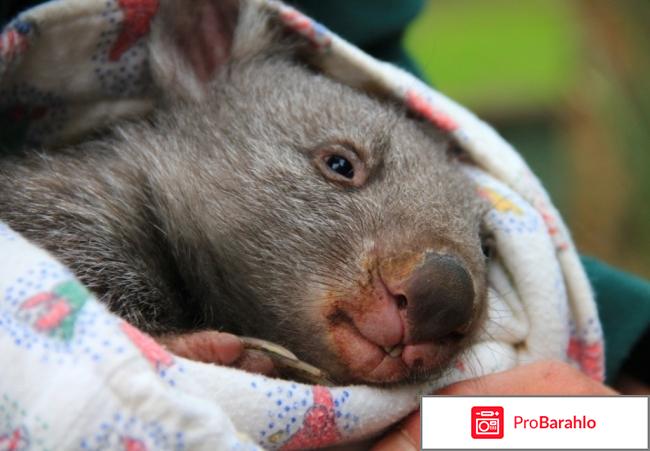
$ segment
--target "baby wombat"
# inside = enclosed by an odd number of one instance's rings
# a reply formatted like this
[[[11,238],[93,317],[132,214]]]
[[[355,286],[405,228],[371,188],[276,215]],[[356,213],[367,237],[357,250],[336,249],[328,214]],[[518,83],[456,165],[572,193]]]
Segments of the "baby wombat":
[[[403,108],[386,100],[376,99],[315,72],[300,57],[300,44],[256,6],[224,0],[179,1],[162,3],[152,30],[150,48],[153,79],[159,89],[160,107],[148,118],[115,126],[105,137],[63,150],[40,150],[2,161],[0,172],[0,218],[20,233],[53,253],[115,312],[153,336],[212,328],[280,343],[306,361],[324,369],[337,382],[391,383],[420,380],[436,373],[470,342],[481,322],[486,296],[486,260],[479,235],[484,208],[441,134],[428,125],[408,116]]]

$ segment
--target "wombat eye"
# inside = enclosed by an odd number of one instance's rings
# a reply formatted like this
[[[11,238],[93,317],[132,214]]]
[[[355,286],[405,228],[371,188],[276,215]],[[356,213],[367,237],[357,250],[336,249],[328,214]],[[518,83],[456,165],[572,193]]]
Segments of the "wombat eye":
[[[452,141],[448,144],[447,151],[448,158],[459,161],[464,162],[470,162],[471,159],[466,150],[457,143]]]
[[[482,251],[485,257],[487,258],[491,258],[492,256],[492,248],[490,245],[486,244],[482,244]]]
[[[346,145],[335,144],[319,148],[314,152],[314,161],[315,165],[326,179],[335,183],[355,187],[361,187],[366,181],[368,172],[365,163],[362,158],[365,156],[363,153],[359,154],[356,150]]]
[[[326,161],[326,165],[333,171],[349,179],[353,179],[354,175],[354,169],[352,164],[346,158],[339,155],[334,155],[329,157]]]
[[[481,246],[482,252],[487,259],[493,258],[496,244],[493,235],[482,235],[481,238]]]

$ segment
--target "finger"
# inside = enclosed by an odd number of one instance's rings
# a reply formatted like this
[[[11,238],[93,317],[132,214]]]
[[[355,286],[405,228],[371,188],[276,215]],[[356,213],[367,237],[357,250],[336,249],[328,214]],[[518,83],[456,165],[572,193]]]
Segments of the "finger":
[[[435,393],[441,395],[589,395],[613,395],[617,394],[614,390],[592,379],[575,368],[565,363],[556,361],[541,361],[526,365],[520,366],[507,371],[496,373],[475,379],[460,382],[444,388]]]
[[[163,344],[173,353],[177,355],[202,362],[229,365],[236,361],[241,356],[244,351],[244,346],[240,339],[232,334],[215,331],[204,331],[168,337],[164,337],[157,339]]]
[[[419,450],[421,445],[420,436],[420,412],[418,411],[413,413],[371,448],[372,451],[390,451],[394,450],[403,451],[412,451]]]
[[[248,372],[261,374],[269,376],[275,376],[276,374],[275,367],[272,359],[261,351],[251,350],[246,350],[232,365]]]

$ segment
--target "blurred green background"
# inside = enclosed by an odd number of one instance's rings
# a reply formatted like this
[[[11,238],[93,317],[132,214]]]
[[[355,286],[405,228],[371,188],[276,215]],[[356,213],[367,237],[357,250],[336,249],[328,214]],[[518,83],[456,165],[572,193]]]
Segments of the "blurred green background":
[[[650,278],[650,0],[429,0],[422,12],[406,32],[405,45],[430,82],[443,92],[467,106],[492,124],[519,149],[537,174],[541,177],[569,224],[581,252],[594,255],[623,268]]]

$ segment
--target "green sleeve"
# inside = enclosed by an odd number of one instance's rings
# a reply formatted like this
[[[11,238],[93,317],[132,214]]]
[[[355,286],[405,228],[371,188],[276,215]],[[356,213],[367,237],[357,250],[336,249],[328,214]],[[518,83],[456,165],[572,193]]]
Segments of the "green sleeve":
[[[596,295],[596,299],[605,337],[606,363],[606,373],[610,382],[617,375],[622,365],[636,343],[647,331],[650,324],[650,283],[642,279],[616,269],[591,257],[583,256],[582,260]]]
[[[357,0],[353,1],[343,0],[332,0],[328,1],[314,0],[300,0],[289,2],[345,39],[379,59],[391,62],[421,77],[422,74],[401,45],[402,37],[407,24],[415,18],[424,4],[424,0]]]

